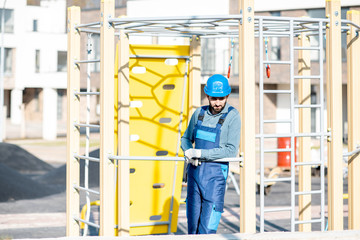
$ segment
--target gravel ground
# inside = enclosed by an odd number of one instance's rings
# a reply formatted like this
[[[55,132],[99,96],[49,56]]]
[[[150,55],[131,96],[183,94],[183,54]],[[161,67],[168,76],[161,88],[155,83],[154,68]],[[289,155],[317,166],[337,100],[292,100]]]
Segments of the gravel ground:
[[[28,151],[14,144],[6,143],[0,143],[0,214],[0,239],[36,238],[63,237],[66,235],[66,219],[64,218],[66,210],[66,165],[57,163],[52,165],[40,159]],[[99,171],[98,164],[90,162],[89,167],[89,174],[91,177],[89,183],[90,187],[95,188],[99,186]],[[95,150],[89,154],[93,157],[98,157],[99,151]],[[83,174],[84,161],[81,161],[80,169]],[[42,219],[45,215],[48,219]],[[49,147],[48,151],[52,151]],[[53,215],[54,219],[50,219]]]

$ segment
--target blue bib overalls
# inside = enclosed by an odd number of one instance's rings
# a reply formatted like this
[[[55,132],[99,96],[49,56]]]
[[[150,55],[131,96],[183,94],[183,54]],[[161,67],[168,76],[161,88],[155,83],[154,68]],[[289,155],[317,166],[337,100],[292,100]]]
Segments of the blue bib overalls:
[[[203,161],[200,165],[196,167],[190,164],[187,166],[188,179],[186,209],[187,207],[188,230],[188,234],[207,234],[216,233],[217,228],[220,221],[221,214],[223,211],[225,190],[226,188],[226,181],[228,173],[228,163],[212,162]],[[202,126],[203,119],[208,106],[201,107],[197,123],[194,129],[194,133],[195,149],[207,149],[218,148],[220,143],[220,135],[222,125],[227,115],[234,107],[229,107],[228,112],[222,114],[215,128],[213,128]]]

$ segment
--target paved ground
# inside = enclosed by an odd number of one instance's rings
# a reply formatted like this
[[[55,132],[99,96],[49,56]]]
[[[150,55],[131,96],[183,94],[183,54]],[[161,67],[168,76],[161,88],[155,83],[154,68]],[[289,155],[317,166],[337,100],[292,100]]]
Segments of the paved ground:
[[[39,199],[26,200],[22,200],[10,202],[0,203],[0,239],[5,237],[14,238],[38,238],[61,237],[65,236],[65,226],[66,222],[65,215],[65,201],[66,197],[64,192]],[[226,202],[224,211],[218,231],[219,234],[235,233],[239,232],[239,197],[236,193],[232,185],[230,185],[226,194]],[[271,188],[271,193],[265,197],[266,207],[281,207],[286,205],[289,201],[290,197],[288,193],[291,185],[284,183],[278,183]],[[290,231],[290,215],[282,212],[269,214],[265,215],[265,231]],[[185,206],[181,205],[178,219],[179,221],[177,234],[186,234],[187,228],[185,210]],[[314,218],[318,218],[320,210],[319,198],[313,198],[313,205],[312,210]],[[259,196],[257,193],[257,231],[259,231],[259,221],[260,217],[259,212]],[[319,184],[319,178],[313,178],[313,186],[315,190]],[[344,219],[345,229],[347,229],[347,208],[345,205],[345,215]],[[313,224],[313,231],[320,231],[320,224]]]
[[[17,239],[24,238],[38,238],[61,237],[65,236],[65,229],[66,221],[65,217],[66,195],[64,191],[60,193],[36,199],[23,200],[4,202],[0,202],[0,239],[13,238]],[[55,141],[46,141],[40,140],[41,134],[40,130],[35,128],[27,132],[27,136],[33,138],[24,140],[19,139],[16,126],[11,126],[13,133],[12,137],[5,142],[15,144],[25,149],[32,154],[55,167],[60,167],[64,165],[66,161],[66,138],[60,137]],[[225,199],[225,208],[219,228],[218,233],[222,234],[239,232],[239,196],[236,192],[233,184],[230,182]],[[277,183],[272,187],[269,195],[265,197],[265,207],[278,207],[289,206],[290,202],[290,183]],[[290,231],[290,215],[285,212],[265,214],[265,231]],[[185,206],[181,204],[179,214],[179,221],[177,234],[186,234],[187,230],[185,211]],[[314,218],[319,217],[320,207],[320,197],[314,196],[312,200],[312,212]],[[260,227],[259,194],[257,194],[257,229],[259,232]],[[312,177],[312,181],[313,189],[319,189],[320,177]],[[344,214],[344,228],[347,229],[347,203],[345,199]],[[275,166],[274,157],[267,161],[267,166]],[[320,230],[320,224],[313,224],[313,230]],[[344,192],[347,192],[347,184],[344,180]],[[94,133],[94,139],[98,138],[98,134]],[[182,194],[184,197],[186,189],[184,187]],[[235,175],[237,182],[239,176]]]

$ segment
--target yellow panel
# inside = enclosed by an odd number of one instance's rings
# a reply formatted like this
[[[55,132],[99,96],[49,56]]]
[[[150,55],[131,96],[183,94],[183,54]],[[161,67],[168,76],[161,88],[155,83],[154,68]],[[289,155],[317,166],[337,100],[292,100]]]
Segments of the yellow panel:
[[[141,101],[142,107],[130,108],[130,135],[139,135],[139,140],[130,142],[130,155],[135,156],[172,156],[176,155],[181,105],[184,83],[184,76],[186,63],[184,59],[179,59],[176,65],[165,64],[165,58],[131,58],[130,63],[130,101]],[[130,166],[131,171],[130,178],[130,225],[169,221],[170,203],[173,189],[174,173],[176,174],[175,189],[172,218],[171,231],[176,233],[177,227],[177,221],[181,191],[181,185],[184,166],[183,162],[157,161],[131,161]],[[180,56],[189,55],[189,46],[130,45],[131,55],[145,55]],[[150,226],[130,227],[130,235],[168,233],[168,224]],[[188,85],[186,85],[186,92],[181,130],[182,135],[187,127]],[[142,72],[135,71],[134,67],[142,67]],[[153,188],[154,184],[161,188]]]
[[[162,55],[171,56],[188,56],[189,54],[189,46],[185,45],[174,46],[172,45],[130,45],[130,55],[141,55],[139,54],[146,55],[157,55],[164,56]]]

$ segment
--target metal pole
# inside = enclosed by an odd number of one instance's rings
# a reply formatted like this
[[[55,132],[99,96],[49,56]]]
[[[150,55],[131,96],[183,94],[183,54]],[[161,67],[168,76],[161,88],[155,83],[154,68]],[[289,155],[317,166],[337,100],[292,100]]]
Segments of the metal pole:
[[[323,35],[323,31],[322,29],[323,23],[321,20],[319,23],[319,50],[320,48],[319,54],[319,58],[320,80],[319,89],[320,93],[320,101],[319,103],[321,107],[320,108],[320,132],[324,132],[325,131],[324,126],[324,83],[323,60],[324,56]],[[322,221],[321,222],[321,231],[325,231],[325,183],[324,176],[325,178],[324,167],[325,162],[324,149],[324,139],[323,135],[320,139],[320,159],[321,163],[320,168],[320,183],[321,187],[320,188],[322,191],[321,198],[320,213]]]
[[[5,72],[4,66],[5,68],[4,59],[4,31],[5,23],[4,25],[5,19],[5,10],[6,0],[4,0],[3,9],[2,8],[1,27],[1,51],[0,70],[0,142],[3,142],[4,132],[4,127],[3,129],[4,124],[2,122],[4,118],[3,114],[4,114],[3,108],[4,102],[4,70]]]
[[[89,160],[85,158],[84,175],[84,187],[87,188],[89,187]],[[86,137],[85,156],[89,158],[90,138],[90,129],[88,126],[86,129]],[[90,123],[90,95],[86,95],[86,124],[89,125]],[[86,203],[87,207],[86,214],[86,221],[90,221],[91,208],[89,192],[86,192]],[[88,34],[87,35],[88,39],[87,40],[87,60],[90,60],[91,56],[92,48],[91,33],[90,33]],[[87,67],[87,92],[90,92],[90,77],[91,73],[90,64],[88,64]],[[88,225],[85,225],[83,233],[83,236],[87,236],[88,229]]]
[[[263,52],[263,19],[259,19],[259,54],[260,64],[259,72],[260,80],[259,89],[259,110],[260,108],[259,117],[260,124],[259,126],[260,134],[262,135],[264,134],[263,127],[264,122],[263,119],[263,93],[264,95],[263,88],[263,69],[264,65]],[[265,206],[264,199],[264,138],[263,135],[260,139],[260,194],[260,233],[264,232],[264,204]]]
[[[155,156],[157,157],[151,156],[117,156],[109,154],[107,157],[111,160],[129,160],[148,161],[185,161],[185,157],[163,157]],[[210,161],[206,161],[209,162],[243,162],[243,157],[234,157],[232,158],[223,158]],[[276,181],[276,179],[274,179],[270,181]]]
[[[294,99],[295,99],[294,94],[294,43],[293,39],[294,35],[294,24],[293,20],[289,20],[290,27],[289,25],[290,31],[289,41],[290,49],[290,87],[291,95],[290,104],[291,132],[291,187],[291,232],[295,232],[295,135],[294,137],[295,132],[294,111],[294,104],[295,106]]]
[[[183,85],[182,99],[179,118],[178,137],[177,142],[176,157],[178,157],[180,148],[181,130],[182,122],[184,107],[185,98],[188,79],[188,71],[189,59],[186,59],[185,64],[185,72],[184,76]],[[172,233],[171,232],[172,216],[173,212],[173,208],[175,191],[176,175],[177,173],[178,161],[175,161],[175,165],[173,175],[172,194],[170,204],[169,217],[168,234]]]

